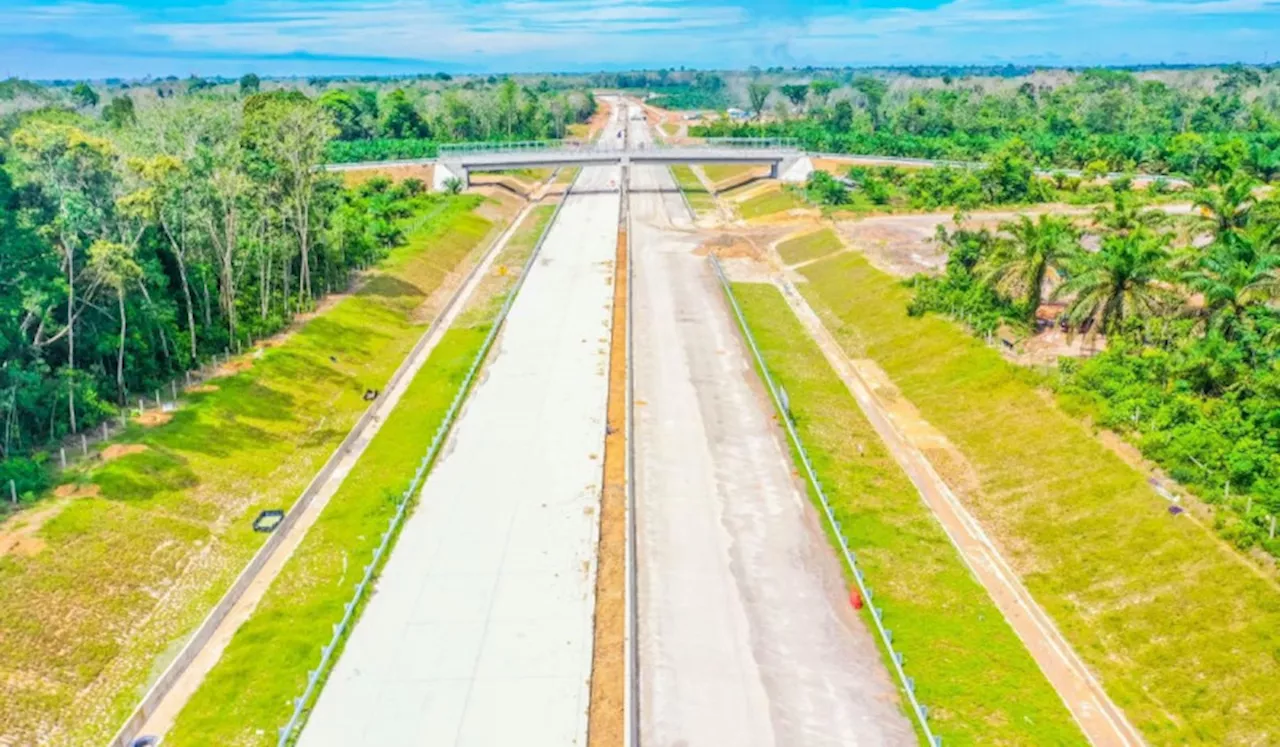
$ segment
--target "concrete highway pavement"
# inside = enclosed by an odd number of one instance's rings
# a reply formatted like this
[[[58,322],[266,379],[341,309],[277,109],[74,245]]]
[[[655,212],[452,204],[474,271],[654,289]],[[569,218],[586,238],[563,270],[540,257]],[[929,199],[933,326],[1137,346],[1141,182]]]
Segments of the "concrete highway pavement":
[[[633,266],[634,428],[638,576],[639,713],[642,745],[657,747],[909,745],[917,742],[870,632],[849,608],[840,567],[792,465],[769,405],[707,260],[692,253],[700,238],[677,229],[692,223],[669,172],[661,167],[637,167],[632,171],[631,228]],[[643,122],[632,123],[631,139],[649,138]]]
[[[492,356],[402,532],[372,596],[318,700],[299,742],[305,747],[337,745],[521,745],[525,747],[562,747],[585,744],[592,647],[597,528],[605,418],[613,262],[620,203],[617,167],[584,168],[570,193],[514,306]]]

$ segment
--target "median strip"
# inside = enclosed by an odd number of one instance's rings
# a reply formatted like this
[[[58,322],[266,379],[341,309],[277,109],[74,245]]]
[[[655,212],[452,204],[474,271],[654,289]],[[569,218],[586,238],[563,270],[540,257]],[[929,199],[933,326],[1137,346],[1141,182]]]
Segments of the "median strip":
[[[625,726],[626,658],[625,654],[626,616],[626,549],[627,471],[626,458],[628,357],[627,353],[628,277],[629,264],[627,231],[624,224],[619,226],[614,273],[614,292],[609,370],[609,388],[603,470],[604,475],[600,514],[597,575],[596,580],[594,640],[588,732],[588,747],[615,747],[622,744]]]

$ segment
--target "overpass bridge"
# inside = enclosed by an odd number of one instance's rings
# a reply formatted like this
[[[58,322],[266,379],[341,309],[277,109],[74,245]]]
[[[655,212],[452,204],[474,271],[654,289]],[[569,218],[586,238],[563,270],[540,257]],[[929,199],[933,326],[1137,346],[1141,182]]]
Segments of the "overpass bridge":
[[[625,168],[632,165],[724,164],[762,165],[770,167],[770,177],[791,181],[803,181],[812,169],[806,160],[807,156],[793,138],[708,138],[700,141],[671,145],[655,143],[634,144],[604,140],[596,142],[554,141],[468,143],[441,145],[437,159],[433,187],[441,190],[449,179],[456,178],[469,185],[470,174],[475,171],[497,171],[530,168],[549,168],[606,165],[619,165]]]

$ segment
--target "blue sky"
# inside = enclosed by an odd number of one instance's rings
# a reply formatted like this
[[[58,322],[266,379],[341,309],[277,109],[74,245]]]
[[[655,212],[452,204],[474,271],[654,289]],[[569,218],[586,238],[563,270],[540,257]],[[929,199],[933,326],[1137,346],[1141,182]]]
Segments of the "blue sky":
[[[671,67],[726,68],[780,65],[979,64],[1011,62],[1053,65],[1274,61],[1280,54],[1280,0],[869,0],[865,2],[806,0],[199,0],[178,6],[161,0],[69,1],[0,0],[0,77],[93,78],[156,75],[391,73],[433,71],[517,72]]]

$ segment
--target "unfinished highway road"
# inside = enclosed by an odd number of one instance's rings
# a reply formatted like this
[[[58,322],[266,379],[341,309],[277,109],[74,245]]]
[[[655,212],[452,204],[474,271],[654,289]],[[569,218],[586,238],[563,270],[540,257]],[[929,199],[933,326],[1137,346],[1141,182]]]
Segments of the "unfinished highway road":
[[[559,747],[585,744],[591,661],[597,515],[602,479],[600,458],[605,434],[606,377],[614,253],[620,204],[617,166],[582,170],[513,305],[494,352],[423,489],[366,608],[318,700],[299,742],[306,747],[337,745],[511,745]]]
[[[480,379],[426,483],[367,605],[317,701],[299,742],[306,747],[358,744],[556,747],[587,744],[591,693],[594,600],[615,250],[621,208],[619,168],[583,168],[550,230]],[[641,744],[665,747],[913,744],[916,740],[872,637],[848,606],[841,570],[799,479],[707,259],[699,255],[686,206],[667,168],[648,166],[631,169],[632,343],[635,556],[630,715]],[[623,106],[603,135],[605,147],[621,147],[623,126],[633,144],[650,141],[644,120],[628,121]]]
[[[908,745],[917,742],[870,632],[849,607],[840,567],[794,468],[771,409],[707,258],[696,253],[699,237],[681,229],[693,221],[668,169],[658,167],[635,167],[630,201],[633,268],[635,497],[637,524],[639,707],[641,744],[661,746]],[[632,122],[631,139],[644,142],[651,135],[643,119]]]

